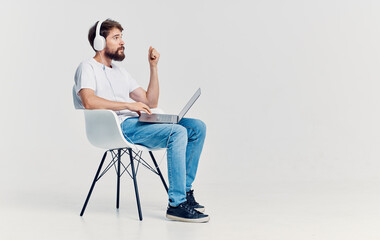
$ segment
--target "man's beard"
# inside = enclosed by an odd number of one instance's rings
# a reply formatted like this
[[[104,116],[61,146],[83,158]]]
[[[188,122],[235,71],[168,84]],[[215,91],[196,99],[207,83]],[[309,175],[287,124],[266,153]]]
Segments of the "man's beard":
[[[124,47],[121,47],[116,50],[116,51],[112,53],[113,52],[108,51],[108,50],[107,48],[105,52],[105,56],[106,56],[111,59],[117,61],[122,61],[125,57],[125,55],[123,51],[120,55],[119,53],[119,50],[123,49],[124,51]]]

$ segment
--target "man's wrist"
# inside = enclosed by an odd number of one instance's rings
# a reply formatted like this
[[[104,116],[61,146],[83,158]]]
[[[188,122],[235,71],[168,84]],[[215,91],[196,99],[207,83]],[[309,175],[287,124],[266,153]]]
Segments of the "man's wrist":
[[[157,70],[157,65],[152,65],[151,63],[150,68],[150,70],[153,71]]]
[[[130,103],[126,102],[125,101],[124,106],[125,108],[129,110],[130,110]]]

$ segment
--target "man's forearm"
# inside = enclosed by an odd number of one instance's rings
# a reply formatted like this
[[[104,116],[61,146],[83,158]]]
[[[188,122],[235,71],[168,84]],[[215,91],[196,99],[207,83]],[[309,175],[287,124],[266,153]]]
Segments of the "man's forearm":
[[[158,103],[159,94],[159,90],[158,75],[157,66],[150,66],[150,80],[147,91],[147,98],[149,107],[153,108],[157,107]]]
[[[129,103],[125,102],[120,102],[112,101],[96,96],[91,96],[83,102],[85,108],[88,109],[108,109],[116,111],[122,110],[129,109]]]

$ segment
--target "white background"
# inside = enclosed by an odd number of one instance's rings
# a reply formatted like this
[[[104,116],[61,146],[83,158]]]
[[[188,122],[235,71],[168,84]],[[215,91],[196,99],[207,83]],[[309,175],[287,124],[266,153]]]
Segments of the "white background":
[[[2,220],[8,230],[1,233],[10,238],[15,228],[22,226],[13,214],[19,210],[21,219],[28,211],[32,222],[33,215],[46,211],[53,216],[55,210],[76,219],[103,151],[92,147],[85,137],[83,113],[74,110],[71,92],[75,70],[82,60],[92,57],[94,53],[87,40],[88,29],[99,19],[111,18],[120,22],[124,28],[124,35],[126,59],[120,64],[130,72],[142,87],[146,88],[149,80],[148,49],[151,44],[160,52],[159,70],[160,92],[159,107],[170,113],[178,113],[198,87],[202,87],[202,94],[187,116],[201,118],[209,129],[194,188],[209,210],[214,207],[214,228],[223,238],[228,221],[218,226],[217,215],[238,221],[243,217],[245,224],[256,224],[257,229],[248,227],[230,231],[231,236],[255,237],[263,239],[324,239],[340,237],[348,238],[364,232],[369,240],[380,235],[367,220],[380,210],[377,204],[380,194],[377,186],[380,182],[380,112],[379,105],[380,69],[380,1],[337,0],[307,1],[298,0],[234,1],[23,1],[3,2],[0,10],[1,30],[1,81],[0,204],[5,211]],[[282,194],[274,204],[282,209],[290,208],[283,199],[288,195],[292,203],[301,196],[308,196],[315,201],[304,209],[325,209],[334,197],[338,199],[326,214],[321,214],[307,225],[299,225],[295,219],[293,231],[270,221],[279,217],[274,212],[268,219],[267,228],[259,228],[260,222],[251,207],[258,206],[260,193],[268,197],[270,202],[276,194]],[[152,205],[159,201],[158,216],[163,217],[166,201],[161,188],[157,178],[139,177],[142,194]],[[89,214],[102,204],[94,199],[102,199],[109,210],[103,211],[105,216],[113,219],[114,179],[109,175],[94,197]],[[340,226],[347,232],[328,227],[312,227],[329,221],[338,222],[333,216],[339,216]],[[131,222],[138,222],[132,193],[128,199]],[[50,235],[41,235],[38,221],[29,234],[24,236],[52,239]],[[240,206],[242,211],[224,213],[225,208],[231,208]],[[166,173],[166,160],[159,158],[162,168]],[[142,207],[149,217],[149,203]],[[273,234],[283,229],[283,234]],[[131,188],[122,191],[132,192]]]

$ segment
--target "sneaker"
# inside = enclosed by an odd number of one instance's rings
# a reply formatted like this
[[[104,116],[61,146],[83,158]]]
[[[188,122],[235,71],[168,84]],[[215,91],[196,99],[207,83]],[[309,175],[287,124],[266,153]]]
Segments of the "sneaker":
[[[190,190],[190,191],[186,193],[186,197],[187,201],[189,204],[191,206],[196,210],[203,213],[205,211],[205,207],[201,205],[197,202],[196,201],[194,197],[193,192],[195,190]]]
[[[188,204],[187,200],[186,202],[181,203],[178,207],[173,207],[169,205],[166,213],[166,217],[169,219],[179,221],[188,222],[199,223],[208,222],[210,218],[209,216],[200,212],[196,210]]]

